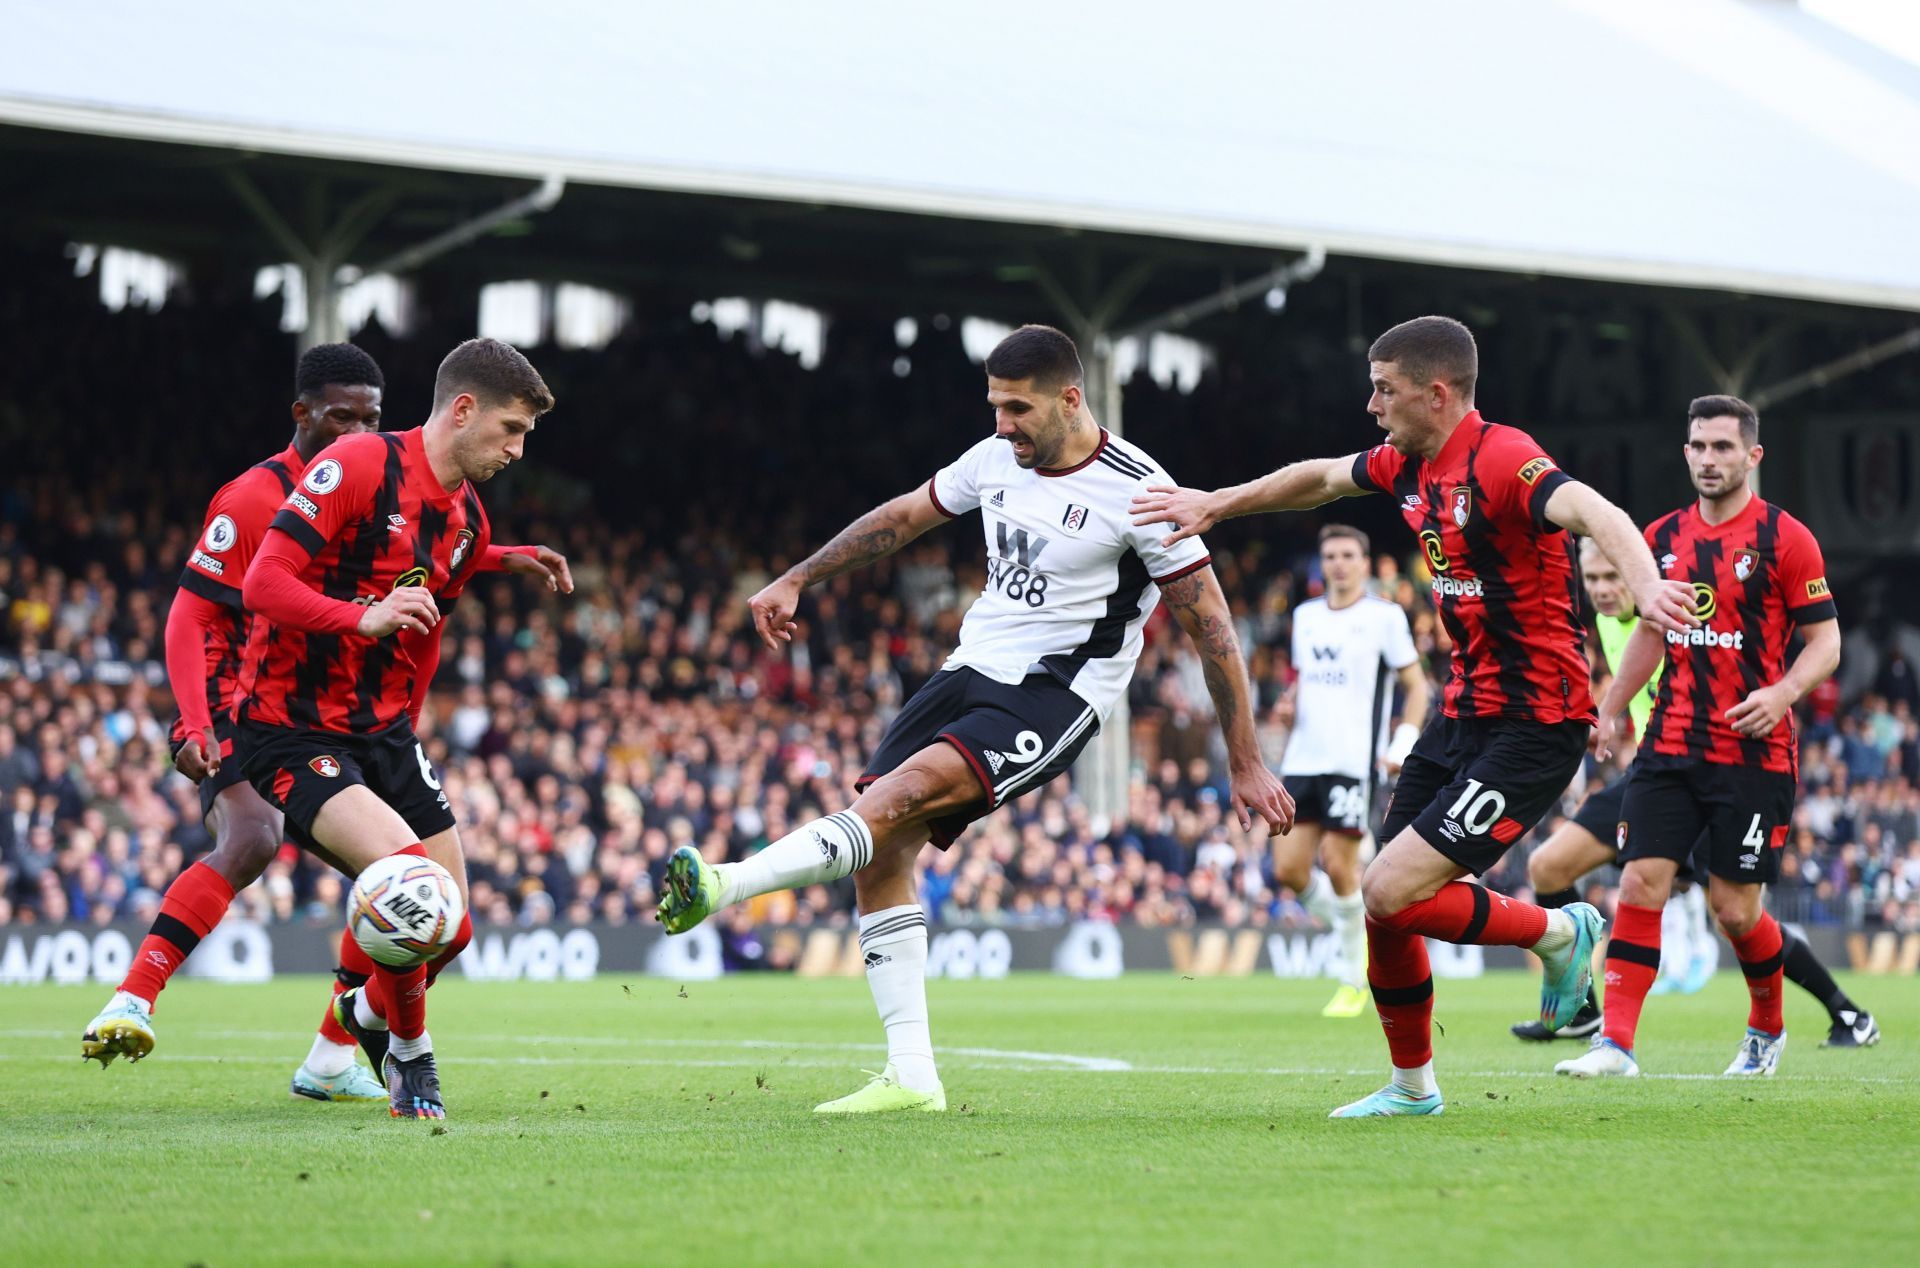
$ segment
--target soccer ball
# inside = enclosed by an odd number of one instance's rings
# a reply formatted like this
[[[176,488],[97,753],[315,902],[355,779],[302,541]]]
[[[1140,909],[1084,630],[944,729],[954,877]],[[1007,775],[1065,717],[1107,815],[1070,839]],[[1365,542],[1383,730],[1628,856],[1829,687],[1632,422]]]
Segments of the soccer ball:
[[[426,857],[397,853],[378,860],[363,870],[353,885],[348,902],[348,927],[357,943],[374,961],[392,968],[412,968],[431,960],[453,942],[465,912],[464,903],[455,880],[445,868]]]

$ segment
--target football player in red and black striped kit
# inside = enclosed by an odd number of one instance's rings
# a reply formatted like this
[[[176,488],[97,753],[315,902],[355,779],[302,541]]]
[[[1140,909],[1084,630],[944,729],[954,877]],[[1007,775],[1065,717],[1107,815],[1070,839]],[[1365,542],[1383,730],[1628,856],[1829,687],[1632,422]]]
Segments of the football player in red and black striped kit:
[[[1134,502],[1139,523],[1175,522],[1177,539],[1236,515],[1309,508],[1367,491],[1392,495],[1423,546],[1436,608],[1454,646],[1441,708],[1405,762],[1381,833],[1384,845],[1361,879],[1368,924],[1369,983],[1393,1059],[1391,1084],[1332,1113],[1337,1118],[1436,1114],[1445,1107],[1431,1068],[1432,979],[1424,939],[1531,948],[1547,965],[1540,1019],[1554,1029],[1573,1017],[1586,997],[1591,952],[1603,926],[1598,911],[1583,902],[1550,911],[1463,881],[1486,871],[1556,802],[1583,758],[1594,713],[1567,531],[1593,536],[1617,563],[1648,627],[1686,631],[1694,621],[1689,587],[1662,580],[1638,531],[1623,511],[1562,472],[1525,432],[1485,420],[1474,406],[1478,351],[1467,327],[1447,317],[1421,317],[1391,328],[1369,349],[1372,412],[1386,433],[1386,443],[1351,457],[1298,462],[1254,482],[1210,493],[1158,487]]]
[[[273,516],[315,456],[340,437],[379,429],[385,378],[372,358],[353,344],[321,344],[301,354],[296,367],[293,440],[283,452],[248,469],[213,495],[168,614],[165,637],[167,673],[181,712],[172,733],[176,768],[198,784],[204,821],[216,844],[168,887],[159,912],[115,995],[82,1035],[82,1056],[108,1065],[118,1055],[136,1062],[150,1053],[156,1040],[151,1015],[161,991],[207,933],[223,918],[235,894],[257,880],[285,838],[282,815],[246,782],[236,755],[229,711],[248,629],[240,584]],[[308,1058],[293,1075],[292,1094],[320,1101],[383,1099],[384,1086],[353,1061],[355,1039],[338,1024],[329,1006]],[[371,969],[365,953],[343,930],[335,992],[365,981]]]
[[[572,590],[565,560],[545,547],[494,548],[476,485],[521,457],[527,436],[553,404],[551,392],[523,355],[498,340],[474,339],[452,350],[437,371],[431,416],[419,429],[345,437],[318,455],[277,512],[246,575],[242,596],[253,617],[233,711],[247,779],[297,829],[354,875],[373,861],[398,852],[428,856],[448,869],[465,892],[465,867],[452,809],[413,728],[440,655],[441,619],[477,571],[492,565],[537,572],[555,589]],[[430,964],[406,971],[375,963],[367,986],[340,994],[334,1009],[383,1072],[393,1116],[444,1118],[437,1069],[425,1020],[425,989],[471,938],[471,919],[464,919],[454,943]]]
[[[1749,1027],[1727,1076],[1774,1075],[1786,1039],[1781,1007],[1784,953],[1781,927],[1763,907],[1764,886],[1776,879],[1794,808],[1798,752],[1791,708],[1831,674],[1840,661],[1841,635],[1819,545],[1802,522],[1754,494],[1748,478],[1763,456],[1757,411],[1739,398],[1714,394],[1690,404],[1685,455],[1697,500],[1649,526],[1645,539],[1668,577],[1686,585],[1695,598],[1698,628],[1663,634],[1641,627],[1629,641],[1601,711],[1594,744],[1604,754],[1617,716],[1664,658],[1665,669],[1644,739],[1630,772],[1622,809],[1620,855],[1623,871],[1614,935],[1607,951],[1603,1030],[1585,1056],[1556,1065],[1557,1072],[1583,1077],[1638,1075],[1633,1049],[1639,1014],[1659,964],[1661,913],[1678,870],[1704,832],[1709,904],[1734,947],[1750,992]],[[1797,633],[1804,645],[1788,665],[1789,642]]]

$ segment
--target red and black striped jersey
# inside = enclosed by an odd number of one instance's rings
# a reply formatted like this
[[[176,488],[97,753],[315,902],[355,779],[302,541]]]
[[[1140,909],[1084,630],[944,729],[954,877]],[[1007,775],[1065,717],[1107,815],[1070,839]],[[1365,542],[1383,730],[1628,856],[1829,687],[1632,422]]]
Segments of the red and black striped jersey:
[[[1648,744],[1656,754],[1789,773],[1797,772],[1797,737],[1790,712],[1768,736],[1756,740],[1738,735],[1724,715],[1753,691],[1783,678],[1789,642],[1796,626],[1835,619],[1836,613],[1818,544],[1804,523],[1755,495],[1740,513],[1720,524],[1708,525],[1694,504],[1666,516],[1646,528],[1646,540],[1666,578],[1692,584],[1702,625],[1685,634],[1667,633],[1666,666],[1648,725]]]
[[[468,481],[449,493],[431,473],[421,429],[344,436],[318,455],[272,519],[271,530],[286,535],[309,557],[300,580],[325,597],[368,606],[402,585],[422,586],[432,592],[444,617],[471,577],[490,541],[489,525],[476,490]],[[380,730],[406,715],[420,667],[416,637],[401,633],[377,641],[355,634],[318,633],[277,624],[255,613],[241,673],[235,717],[253,723],[358,734]]]
[[[1545,724],[1595,720],[1575,576],[1566,533],[1544,517],[1552,492],[1569,479],[1525,431],[1484,421],[1477,410],[1468,414],[1432,461],[1407,456],[1384,444],[1356,456],[1351,477],[1361,488],[1393,495],[1420,542],[1430,571],[1433,602],[1452,643],[1451,671],[1441,701],[1442,713],[1455,718],[1515,717]]]
[[[204,690],[211,718],[220,719],[230,711],[247,638],[248,622],[241,599],[241,585],[248,565],[274,517],[305,470],[305,460],[292,444],[283,453],[253,466],[220,488],[209,503],[200,535],[183,570],[178,586],[222,607],[222,622],[206,638]],[[171,739],[176,745],[185,738],[183,722],[176,718]],[[172,683],[177,698],[184,691],[199,689],[192,683]]]

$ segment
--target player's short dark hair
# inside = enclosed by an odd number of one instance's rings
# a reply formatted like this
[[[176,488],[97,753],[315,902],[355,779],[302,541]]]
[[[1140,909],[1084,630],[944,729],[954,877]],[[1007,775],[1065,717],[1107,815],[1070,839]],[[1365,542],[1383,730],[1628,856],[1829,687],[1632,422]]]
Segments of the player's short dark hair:
[[[1738,422],[1742,442],[1750,447],[1758,443],[1759,431],[1759,416],[1755,408],[1734,395],[1716,394],[1698,397],[1690,402],[1688,416],[1689,431],[1694,421],[1722,417],[1734,417]]]
[[[1318,541],[1322,546],[1330,540],[1349,539],[1357,542],[1363,555],[1370,557],[1370,539],[1365,532],[1353,526],[1341,524],[1328,524],[1320,530]]]
[[[1084,369],[1074,341],[1062,331],[1046,325],[1030,324],[1016,329],[1000,341],[986,358],[985,366],[988,376],[1011,381],[1032,380],[1037,389],[1050,391],[1070,385],[1084,386]]]
[[[493,338],[474,338],[457,345],[440,364],[435,378],[432,411],[437,413],[461,393],[470,394],[484,406],[495,407],[518,402],[530,407],[536,416],[550,411],[555,405],[553,394],[526,357],[511,345]]]
[[[1396,325],[1377,338],[1368,351],[1369,361],[1395,363],[1409,379],[1422,386],[1437,380],[1447,382],[1467,401],[1473,400],[1477,376],[1477,345],[1469,328],[1458,320],[1442,316],[1422,316]]]
[[[367,386],[384,390],[384,376],[376,361],[365,351],[350,342],[319,344],[302,353],[296,364],[295,396],[306,399],[317,399],[327,386]]]

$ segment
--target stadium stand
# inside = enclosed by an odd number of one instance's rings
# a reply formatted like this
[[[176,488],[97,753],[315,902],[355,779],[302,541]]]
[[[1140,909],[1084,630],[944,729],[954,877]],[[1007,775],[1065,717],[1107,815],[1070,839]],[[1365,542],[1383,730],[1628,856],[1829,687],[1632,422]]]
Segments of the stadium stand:
[[[976,537],[938,533],[885,565],[811,593],[796,653],[775,659],[750,636],[743,601],[783,559],[877,499],[920,482],[983,422],[978,376],[953,329],[926,322],[907,378],[887,374],[895,350],[886,328],[843,324],[817,370],[671,313],[644,313],[606,350],[536,355],[563,404],[533,439],[534,464],[487,491],[503,540],[545,540],[570,554],[580,593],[566,603],[490,577],[456,610],[425,731],[462,821],[477,919],[493,925],[649,921],[665,856],[691,840],[716,859],[740,857],[841,801],[893,710],[940,664],[981,570]],[[62,259],[15,255],[0,317],[11,351],[0,371],[0,430],[17,462],[0,510],[0,925],[149,920],[169,879],[209,845],[191,788],[166,762],[171,702],[158,659],[167,603],[207,493],[283,441],[292,346],[265,305],[180,304],[110,313]],[[1162,615],[1131,691],[1135,778],[1125,823],[1102,822],[1058,784],[975,827],[952,852],[923,855],[922,900],[946,924],[1053,925],[1085,917],[1158,925],[1299,926],[1309,918],[1272,880],[1263,843],[1227,822],[1216,737],[1196,662]],[[1775,904],[1785,917],[1816,923],[1920,929],[1920,690],[1911,664],[1892,647],[1845,699],[1832,683],[1804,706],[1803,800]],[[1311,520],[1218,534],[1215,555],[1240,621],[1275,758],[1283,735],[1270,714],[1288,679],[1289,609],[1314,591]],[[1127,390],[1128,423],[1179,472],[1207,463],[1185,422],[1204,414],[1219,434],[1258,428],[1276,406],[1269,386],[1213,373],[1188,397],[1138,378]],[[289,848],[241,903],[261,920],[337,920],[341,879]],[[371,327],[359,339],[387,368],[389,425],[416,422],[438,351],[458,335],[427,329],[400,340]],[[1446,646],[1424,598],[1418,560],[1388,528],[1375,587],[1407,608],[1428,666],[1445,668]],[[847,924],[849,886],[761,898],[735,924]],[[1492,883],[1524,887],[1524,852],[1514,852]],[[1305,414],[1323,402],[1300,387],[1282,405]]]

